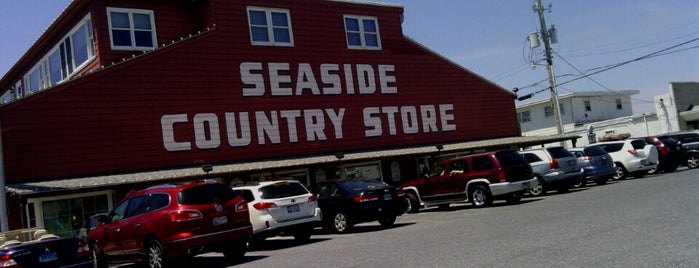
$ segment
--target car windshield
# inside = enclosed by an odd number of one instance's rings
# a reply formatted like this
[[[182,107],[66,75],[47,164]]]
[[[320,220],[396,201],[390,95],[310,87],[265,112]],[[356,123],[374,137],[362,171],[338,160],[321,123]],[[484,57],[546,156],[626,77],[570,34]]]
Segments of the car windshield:
[[[557,159],[560,158],[570,157],[574,157],[569,151],[564,148],[560,147],[554,147],[550,148],[545,149],[550,153],[552,157]]]
[[[384,184],[378,181],[364,180],[350,180],[342,182],[345,186],[353,191],[374,190],[372,189],[383,188]]]
[[[584,148],[584,151],[587,156],[599,156],[606,155],[607,153],[605,150],[598,146],[588,146]]]
[[[263,199],[271,199],[288,197],[293,196],[308,194],[308,190],[304,186],[299,183],[287,182],[281,182],[262,187],[259,190]]]
[[[204,184],[202,185],[186,189],[178,193],[178,203],[186,205],[205,204],[210,204],[216,202],[221,203],[225,203],[238,196],[230,187],[223,184]]]

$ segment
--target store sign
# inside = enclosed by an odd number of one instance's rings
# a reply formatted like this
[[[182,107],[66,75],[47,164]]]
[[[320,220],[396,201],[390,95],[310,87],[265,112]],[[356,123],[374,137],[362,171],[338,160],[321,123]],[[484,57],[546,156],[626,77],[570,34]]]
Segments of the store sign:
[[[345,119],[348,109],[345,107],[280,110],[264,106],[264,110],[248,111],[232,111],[224,113],[168,114],[161,117],[162,136],[164,148],[168,151],[188,151],[195,147],[199,149],[216,149],[222,146],[237,147],[245,147],[253,145],[299,143],[299,133],[303,133],[307,142],[319,142],[331,139],[340,140],[344,138],[343,126],[347,124],[354,126],[361,125],[355,122],[346,123]],[[242,98],[278,98],[300,96],[312,98],[316,97],[344,95],[348,96],[395,95],[399,94],[396,86],[395,65],[345,64],[321,64],[314,73],[313,65],[306,63],[299,63],[296,67],[297,72],[291,75],[291,63],[242,62],[239,66],[241,78],[244,85],[240,90]],[[414,106],[370,106],[361,108],[364,137],[394,136],[400,134],[411,134],[456,131],[453,104],[427,104]],[[178,125],[185,125],[185,129],[192,129],[194,133],[194,140],[183,139],[183,134],[176,131]],[[227,140],[222,140],[222,133],[226,133]],[[281,137],[283,129],[289,136]],[[344,82],[340,73],[344,73]],[[316,79],[315,73],[321,74]],[[386,124],[388,129],[384,130]]]

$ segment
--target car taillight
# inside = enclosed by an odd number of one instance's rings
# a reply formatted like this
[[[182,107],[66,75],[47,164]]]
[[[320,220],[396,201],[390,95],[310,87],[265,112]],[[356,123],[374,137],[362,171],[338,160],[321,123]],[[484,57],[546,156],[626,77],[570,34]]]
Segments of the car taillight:
[[[552,159],[550,162],[550,169],[558,169],[559,167],[558,161],[556,159]]]
[[[582,158],[584,162],[593,163],[594,163],[594,158],[588,157],[590,156],[586,156]]]
[[[500,182],[506,182],[507,180],[507,176],[505,172],[504,171],[500,171],[498,174],[497,180]]]
[[[171,221],[176,222],[194,220],[203,218],[203,214],[200,212],[196,210],[180,210],[176,211],[170,212],[169,216]]]
[[[627,152],[635,156],[639,153],[634,149],[630,149],[632,150],[628,150]]]
[[[313,202],[317,201],[317,197],[316,195],[313,195],[309,196],[308,200],[309,202]]]
[[[405,196],[405,194],[404,190],[400,189],[398,189],[395,193],[396,196],[399,197]]]
[[[358,203],[371,201],[375,201],[379,199],[379,197],[378,195],[374,195],[368,194],[370,195],[365,194],[361,194],[361,195],[356,196],[353,198],[355,203]]]
[[[7,254],[0,257],[0,267],[7,267],[14,268],[18,268],[20,267],[12,257],[11,255]]]
[[[241,202],[236,203],[235,208],[235,212],[243,212],[248,211],[248,203],[244,200],[239,201]]]
[[[266,209],[277,207],[277,206],[275,203],[271,202],[261,202],[253,205],[254,208],[261,211],[264,210],[268,210]]]
[[[75,253],[76,258],[84,257],[87,256],[91,255],[91,252],[89,246],[86,242],[82,241],[79,244],[76,254]]]
[[[669,148],[663,145],[663,146],[660,147],[659,153],[665,155],[663,154],[668,154],[669,152]]]

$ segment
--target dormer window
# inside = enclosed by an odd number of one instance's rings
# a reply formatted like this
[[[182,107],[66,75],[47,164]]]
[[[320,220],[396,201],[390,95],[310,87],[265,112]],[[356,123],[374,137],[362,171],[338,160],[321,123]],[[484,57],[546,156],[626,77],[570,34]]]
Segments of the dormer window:
[[[284,9],[274,9],[258,7],[247,7],[251,44],[254,45],[277,46],[293,46],[293,36],[291,27],[291,23],[289,11]]]
[[[155,27],[154,16],[153,11],[149,10],[134,9],[114,8],[108,7],[107,9],[111,43],[111,48],[115,50],[150,50],[157,47],[157,41]]]
[[[377,19],[374,17],[365,16],[345,15],[344,17],[346,38],[347,44],[349,49],[374,50],[380,50],[381,46],[378,23]]]

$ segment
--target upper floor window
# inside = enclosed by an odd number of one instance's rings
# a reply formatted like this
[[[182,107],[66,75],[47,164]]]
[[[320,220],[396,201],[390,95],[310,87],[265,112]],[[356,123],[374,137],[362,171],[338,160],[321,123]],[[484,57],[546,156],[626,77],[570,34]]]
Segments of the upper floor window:
[[[589,100],[585,100],[584,103],[585,111],[591,111],[591,102]]]
[[[157,44],[154,16],[153,11],[149,10],[114,8],[108,7],[107,9],[112,49],[119,50],[147,50],[155,48]]]
[[[345,15],[344,19],[346,34],[348,48],[353,49],[381,50],[378,22],[375,17]]]
[[[288,10],[280,9],[274,9],[255,7],[249,7],[247,8],[250,31],[251,44],[256,45],[283,46],[293,46],[293,38],[289,12]]]
[[[620,99],[616,99],[616,109],[618,110],[622,110],[623,108],[622,104],[622,100]]]
[[[530,122],[531,120],[531,118],[530,111],[524,111],[519,114],[520,123],[521,122]]]
[[[65,80],[85,66],[90,61],[94,58],[94,35],[90,16],[89,15],[84,18],[49,51],[49,53],[44,55],[23,78],[25,88],[23,92],[20,87],[16,87],[16,99],[56,85]]]
[[[552,106],[546,106],[544,107],[545,117],[549,117],[554,115],[553,108]]]

